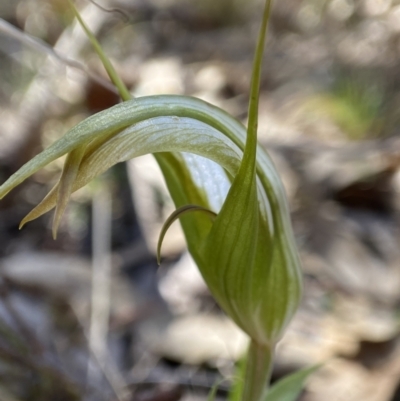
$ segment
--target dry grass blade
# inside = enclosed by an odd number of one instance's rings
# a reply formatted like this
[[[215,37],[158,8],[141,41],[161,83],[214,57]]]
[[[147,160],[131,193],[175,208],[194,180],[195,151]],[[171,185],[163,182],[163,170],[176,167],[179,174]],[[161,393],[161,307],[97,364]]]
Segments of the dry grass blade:
[[[81,63],[68,57],[57,51],[45,42],[26,33],[20,30],[0,17],[0,32],[8,37],[16,40],[21,43],[38,52],[46,55],[57,60],[64,65],[84,72],[89,78],[111,91],[115,93],[117,92],[114,86],[109,82],[89,69]]]

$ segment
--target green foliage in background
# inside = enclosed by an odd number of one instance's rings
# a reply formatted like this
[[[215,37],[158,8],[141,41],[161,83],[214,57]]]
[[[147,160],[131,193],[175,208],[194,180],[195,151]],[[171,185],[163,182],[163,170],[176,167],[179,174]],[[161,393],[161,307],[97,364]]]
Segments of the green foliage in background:
[[[349,139],[357,140],[369,137],[377,137],[381,133],[383,126],[381,119],[382,109],[384,94],[381,88],[359,79],[342,77],[334,86],[331,92],[319,95],[310,101],[310,106],[316,111],[325,114],[333,120],[343,131]]]

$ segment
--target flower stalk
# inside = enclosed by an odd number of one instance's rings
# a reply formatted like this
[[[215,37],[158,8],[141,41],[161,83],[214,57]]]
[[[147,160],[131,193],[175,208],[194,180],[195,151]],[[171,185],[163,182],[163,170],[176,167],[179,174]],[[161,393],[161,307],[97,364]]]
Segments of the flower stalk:
[[[263,401],[267,395],[270,378],[272,372],[274,351],[271,347],[260,345],[251,340],[247,356],[245,378],[242,397],[242,401]]]

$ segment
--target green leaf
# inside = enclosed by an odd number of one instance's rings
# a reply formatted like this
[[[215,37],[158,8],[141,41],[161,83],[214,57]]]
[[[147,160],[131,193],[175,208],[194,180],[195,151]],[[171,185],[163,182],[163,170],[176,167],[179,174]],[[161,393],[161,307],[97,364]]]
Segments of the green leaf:
[[[317,365],[312,367],[300,370],[282,379],[273,386],[271,388],[267,395],[263,401],[295,401],[301,393],[309,376],[321,367],[321,365]]]
[[[145,97],[124,102],[90,117],[80,123],[48,148],[28,162],[5,183],[0,188],[0,199],[4,196],[14,187],[31,175],[51,162],[78,147],[89,145],[87,153],[91,152],[97,147],[121,131],[140,122],[158,117],[173,117],[178,125],[180,117],[192,118],[212,127],[233,141],[239,146],[243,144],[245,136],[245,129],[240,123],[220,109],[200,100],[182,96],[162,95]],[[163,128],[161,125],[158,127],[161,132]]]
[[[79,170],[74,183],[74,191],[86,184],[116,163],[149,153],[157,153],[163,151],[194,151],[198,154],[213,160],[224,167],[234,175],[237,171],[242,153],[233,143],[214,129],[196,120],[184,118],[179,119],[179,124],[175,117],[159,117],[140,122],[118,133],[111,139],[102,143],[97,142],[95,147],[93,142],[85,149],[86,153],[79,166]],[[57,201],[57,188],[54,188],[50,194],[24,219],[23,223],[33,219],[46,212],[55,206]],[[213,191],[217,187],[216,178],[223,179],[220,175],[222,171],[219,167],[220,174],[213,170]],[[186,158],[187,169],[191,165]],[[209,199],[215,195],[209,191]],[[204,162],[201,169],[205,170]]]
[[[65,162],[62,174],[60,180],[58,184],[57,201],[54,217],[52,231],[54,240],[56,239],[57,233],[58,228],[63,214],[66,208],[72,192],[74,183],[77,176],[82,159],[87,147],[83,146],[73,150],[69,153]]]

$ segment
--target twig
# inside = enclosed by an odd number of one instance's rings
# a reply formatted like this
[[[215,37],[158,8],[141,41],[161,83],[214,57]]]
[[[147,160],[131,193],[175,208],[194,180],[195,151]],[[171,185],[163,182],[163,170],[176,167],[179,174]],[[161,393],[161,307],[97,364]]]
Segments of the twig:
[[[119,401],[125,400],[128,395],[126,391],[126,384],[120,376],[106,368],[108,364],[109,357],[107,347],[107,336],[109,328],[110,304],[111,262],[111,251],[110,247],[111,241],[111,199],[106,181],[102,181],[93,198],[93,250],[91,314],[88,343],[92,358],[89,362],[88,369],[88,384],[92,386],[98,386],[101,378],[99,374],[101,372],[105,375],[116,396]]]
[[[128,22],[130,19],[129,15],[121,9],[117,8],[107,8],[99,4],[93,0],[87,0],[91,3],[97,7],[105,12],[112,13],[116,13],[120,14],[123,18],[125,22]]]
[[[188,387],[207,390],[209,390],[214,386],[210,383],[205,381],[193,379],[194,378],[187,379],[177,378],[179,379],[170,380],[162,379],[158,380],[149,378],[139,379],[138,380],[132,379],[128,381],[128,386],[133,386],[156,385],[168,384],[173,385],[179,385],[184,387]],[[228,392],[232,386],[220,383],[218,386],[218,390],[224,391]]]
[[[91,312],[89,334],[89,346],[96,355],[101,365],[105,365],[107,353],[107,338],[110,308],[110,300],[111,260],[110,256],[111,208],[111,201],[105,181],[100,181],[100,186],[94,194],[93,199],[93,208],[92,247],[93,251],[92,262],[92,282],[91,305]],[[88,369],[88,380],[91,385],[97,385],[99,381],[98,372],[90,361]]]
[[[127,384],[117,370],[109,363],[105,365],[99,360],[97,355],[95,351],[90,347],[89,340],[87,333],[86,326],[77,310],[76,306],[72,302],[70,305],[75,317],[80,325],[82,329],[83,336],[84,336],[88,345],[88,349],[90,357],[92,358],[92,362],[96,364],[104,376],[118,400],[119,401],[124,401],[129,394],[125,389],[127,388]]]

